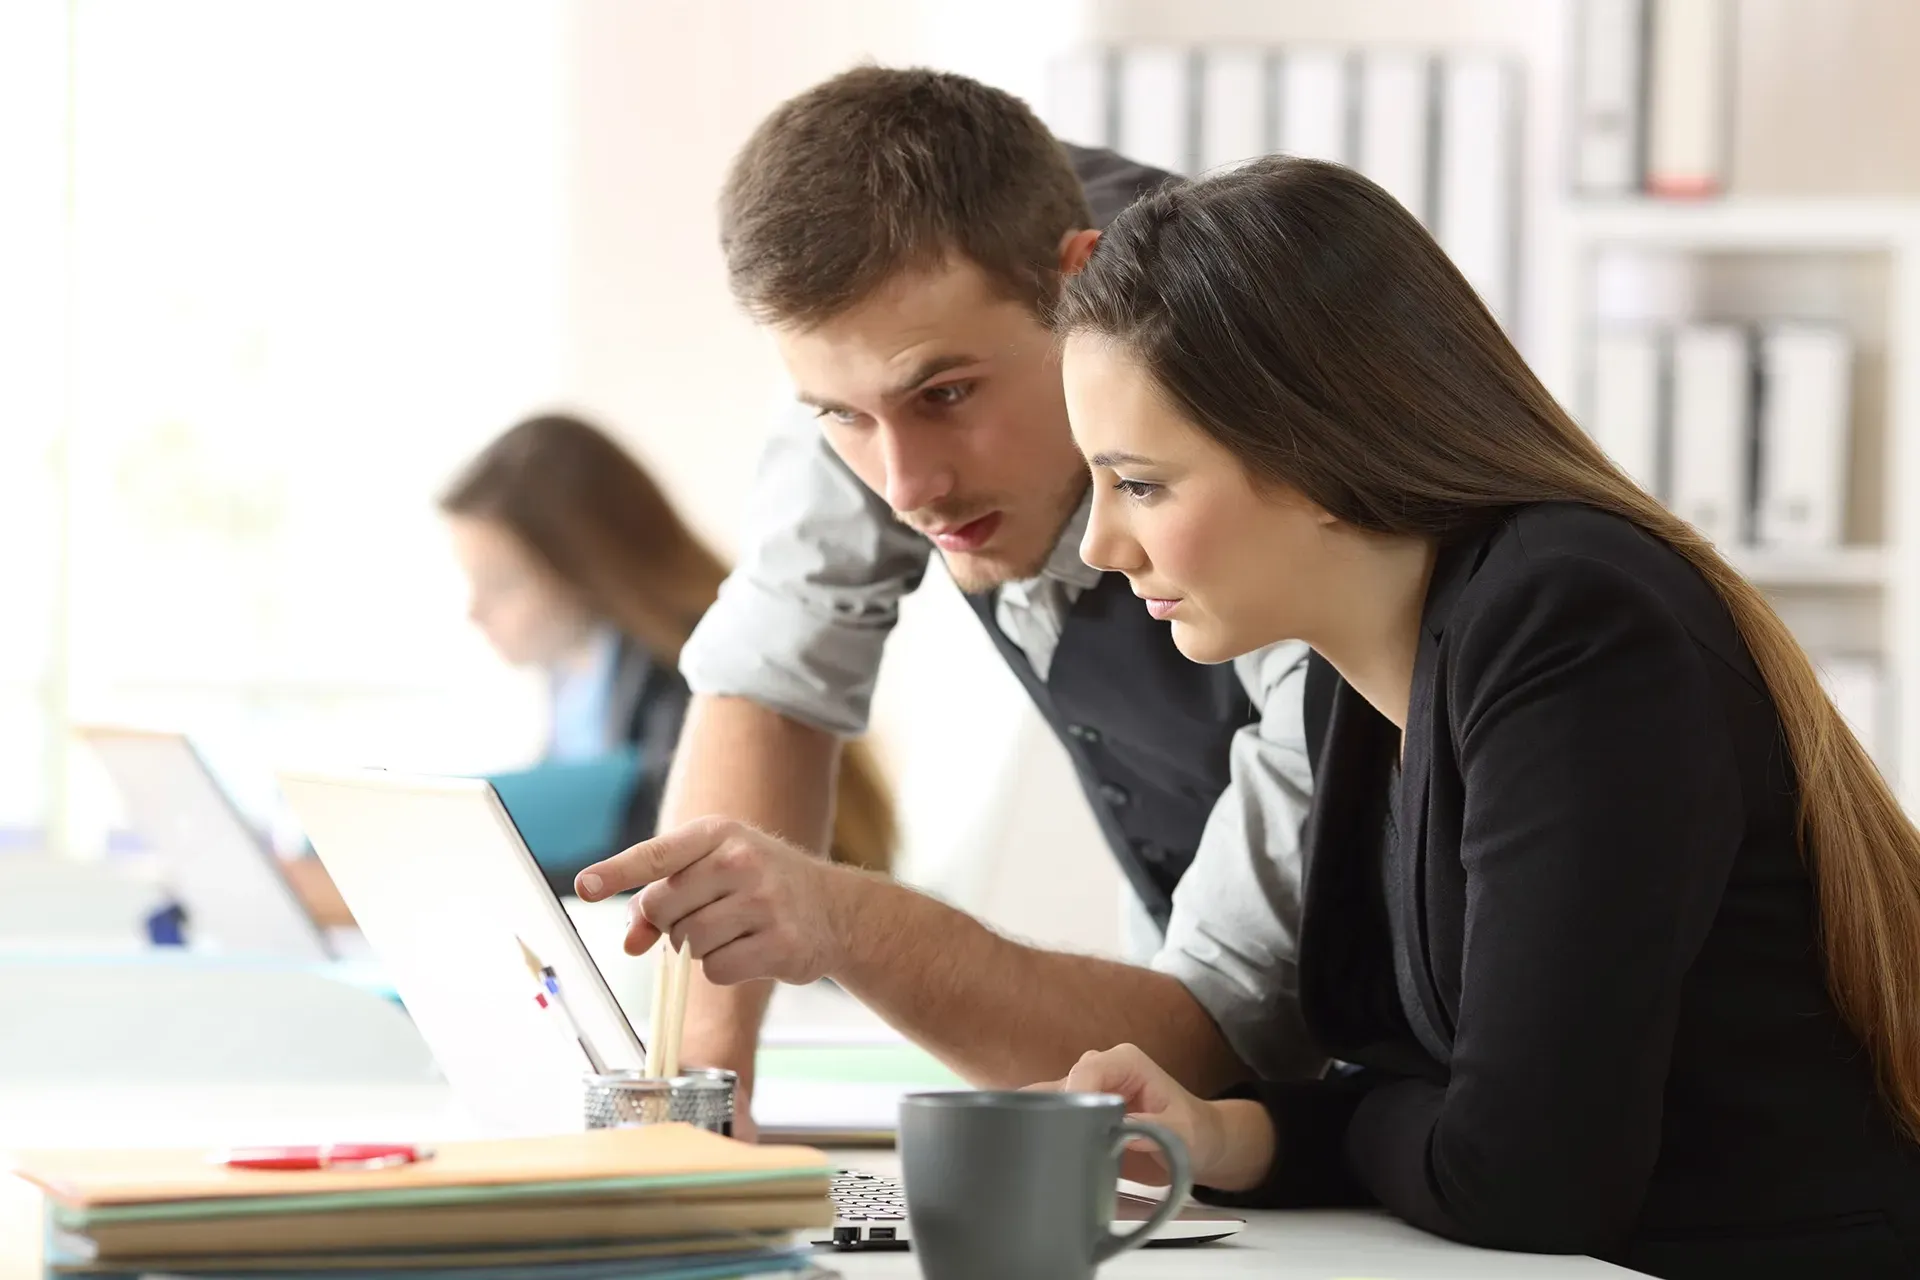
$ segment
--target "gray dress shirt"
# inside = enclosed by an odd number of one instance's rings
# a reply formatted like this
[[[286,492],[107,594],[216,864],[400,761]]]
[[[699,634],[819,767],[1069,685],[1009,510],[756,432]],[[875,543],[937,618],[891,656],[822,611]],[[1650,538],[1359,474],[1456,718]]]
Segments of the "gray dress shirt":
[[[755,482],[745,554],[682,653],[681,671],[696,694],[745,697],[806,724],[847,736],[865,731],[877,671],[902,598],[920,585],[933,547],[927,539],[895,520],[885,503],[855,477],[828,445],[809,411],[798,407],[780,423],[765,448]],[[1268,1078],[1310,1073],[1322,1063],[1299,1019],[1295,965],[1301,894],[1299,835],[1311,792],[1302,707],[1306,649],[1286,642],[1244,656],[1234,665],[1262,717],[1231,740],[1229,784],[1211,813],[1191,867],[1174,893],[1170,923],[1150,964],[1184,983],[1248,1065]],[[1100,579],[1077,555],[1087,515],[1083,503],[1038,578],[999,589],[995,619],[1044,676],[1072,600]]]

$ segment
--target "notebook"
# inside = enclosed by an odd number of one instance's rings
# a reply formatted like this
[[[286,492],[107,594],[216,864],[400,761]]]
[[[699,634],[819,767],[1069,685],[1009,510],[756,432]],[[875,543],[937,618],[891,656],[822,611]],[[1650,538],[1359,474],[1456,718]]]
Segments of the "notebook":
[[[229,1280],[375,1280],[385,1276],[405,1277],[409,1280],[730,1280],[755,1275],[815,1273],[808,1249],[776,1248],[673,1251],[656,1257],[554,1262],[479,1263],[454,1267],[412,1267],[379,1262],[362,1265],[356,1257],[336,1257],[323,1266],[273,1267],[240,1271],[217,1259],[214,1266],[190,1268],[171,1266],[154,1280],[185,1280],[199,1276]],[[63,1268],[56,1261],[51,1275],[66,1277],[94,1275],[115,1280],[132,1280],[133,1272],[116,1267],[113,1271],[85,1271]]]
[[[626,1194],[586,1201],[483,1202],[449,1206],[365,1207],[95,1222],[82,1233],[68,1231],[65,1246],[74,1256],[126,1266],[126,1259],[218,1255],[323,1253],[349,1240],[353,1250],[445,1250],[463,1246],[494,1250],[594,1241],[663,1240],[694,1234],[759,1233],[831,1226],[835,1210],[819,1191],[794,1194],[748,1194],[737,1188],[706,1188],[705,1196]]]
[[[443,1145],[428,1159],[400,1167],[287,1172],[225,1169],[200,1150],[56,1151],[23,1154],[14,1170],[47,1193],[57,1227],[72,1230],[119,1222],[429,1206],[492,1205],[615,1196],[661,1198],[705,1191],[730,1191],[742,1196],[826,1196],[831,1168],[823,1154],[804,1147],[752,1147],[688,1125],[672,1124]]]
[[[595,1263],[623,1263],[622,1274],[643,1275],[696,1254],[707,1263],[756,1256],[786,1247],[792,1235],[782,1232],[689,1236],[639,1241],[570,1243],[512,1248],[462,1246],[424,1249],[356,1250],[346,1256],[335,1250],[309,1253],[276,1252],[256,1254],[127,1256],[111,1261],[115,1273],[261,1272],[278,1274],[339,1271],[350,1261],[353,1270],[484,1274],[494,1276],[538,1270],[543,1274],[559,1274],[555,1269]],[[94,1270],[97,1258],[87,1241],[55,1235],[49,1254],[49,1266],[54,1275],[82,1274]]]

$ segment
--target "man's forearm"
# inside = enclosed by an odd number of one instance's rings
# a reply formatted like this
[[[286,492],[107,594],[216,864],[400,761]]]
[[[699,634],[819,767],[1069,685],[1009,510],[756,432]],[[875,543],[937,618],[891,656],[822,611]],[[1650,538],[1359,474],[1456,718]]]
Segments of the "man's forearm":
[[[715,814],[730,816],[813,850],[825,850],[831,834],[833,782],[841,744],[833,735],[808,727],[743,698],[694,697],[662,802],[659,829],[668,830],[694,818]],[[727,1065],[750,1079],[755,1047],[774,984],[764,981],[721,987],[707,981],[696,965],[689,992],[684,1041],[691,1065]]]
[[[1188,1088],[1206,1097],[1247,1074],[1209,1015],[1178,980],[1161,973],[1100,958],[1045,950],[1013,942],[947,905],[882,878],[835,868],[843,938],[831,978],[977,1086],[1009,1088],[1063,1077],[1082,1053],[1129,1042],[1143,1049]]]

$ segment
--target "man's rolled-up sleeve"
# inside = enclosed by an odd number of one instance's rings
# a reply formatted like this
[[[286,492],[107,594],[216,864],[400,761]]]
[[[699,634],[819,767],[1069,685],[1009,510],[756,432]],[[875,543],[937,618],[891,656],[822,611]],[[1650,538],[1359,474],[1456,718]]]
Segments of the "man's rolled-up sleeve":
[[[886,504],[857,478],[828,446],[808,410],[788,411],[764,448],[753,485],[745,553],[681,653],[681,671],[695,694],[742,697],[825,731],[851,736],[865,732],[873,688],[888,635],[897,621],[900,599],[920,585],[931,548],[923,537],[894,520]]]
[[[1304,645],[1286,641],[1238,659],[1235,667],[1261,715],[1259,721],[1238,731],[1230,746],[1230,782],[1212,811],[1194,861],[1175,892],[1165,943],[1151,966],[1180,980],[1211,1016],[1242,1061],[1264,1079],[1312,1078],[1325,1067],[1325,1058],[1308,1035],[1299,1007],[1296,965],[1302,895],[1300,833],[1313,792],[1304,725],[1303,698],[1308,651]]]

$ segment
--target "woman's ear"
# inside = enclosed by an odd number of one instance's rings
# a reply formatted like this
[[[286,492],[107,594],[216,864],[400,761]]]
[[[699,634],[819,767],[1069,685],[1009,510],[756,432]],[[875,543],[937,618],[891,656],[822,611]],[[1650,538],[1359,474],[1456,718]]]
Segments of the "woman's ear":
[[[1067,233],[1060,242],[1059,255],[1059,269],[1063,275],[1074,275],[1086,265],[1101,234],[1098,230],[1084,229]]]

